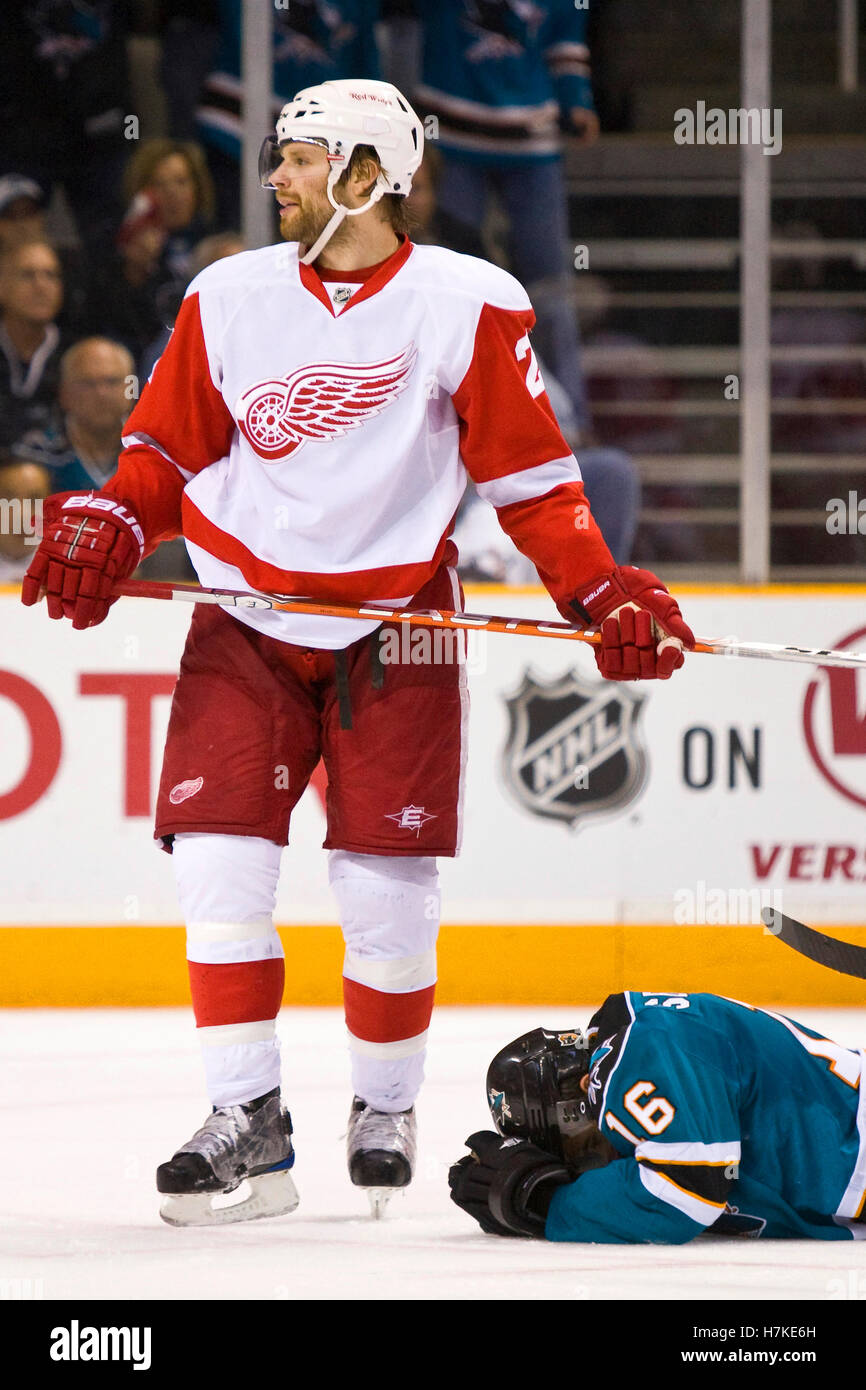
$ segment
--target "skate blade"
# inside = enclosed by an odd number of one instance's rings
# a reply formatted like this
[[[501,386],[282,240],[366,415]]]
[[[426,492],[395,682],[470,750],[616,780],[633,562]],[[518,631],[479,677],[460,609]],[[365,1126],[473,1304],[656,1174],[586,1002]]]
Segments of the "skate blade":
[[[405,1195],[405,1188],[387,1187],[371,1187],[365,1189],[367,1193],[372,1217],[375,1221],[384,1219],[388,1205],[392,1197],[397,1193]]]
[[[159,1213],[163,1221],[177,1227],[231,1224],[290,1213],[299,1205],[299,1197],[289,1170],[280,1170],[244,1180],[238,1188],[229,1193],[171,1194],[164,1196]]]

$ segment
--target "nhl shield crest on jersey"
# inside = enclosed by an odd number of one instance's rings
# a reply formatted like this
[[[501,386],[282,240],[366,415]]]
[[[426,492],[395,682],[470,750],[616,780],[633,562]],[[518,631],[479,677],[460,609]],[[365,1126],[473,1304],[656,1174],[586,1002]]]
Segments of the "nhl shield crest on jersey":
[[[506,785],[522,807],[532,814],[568,822],[574,828],[585,819],[624,808],[642,792],[649,762],[638,724],[645,697],[608,682],[587,680],[572,670],[546,683],[528,668],[516,693],[505,698],[511,724],[502,762]]]

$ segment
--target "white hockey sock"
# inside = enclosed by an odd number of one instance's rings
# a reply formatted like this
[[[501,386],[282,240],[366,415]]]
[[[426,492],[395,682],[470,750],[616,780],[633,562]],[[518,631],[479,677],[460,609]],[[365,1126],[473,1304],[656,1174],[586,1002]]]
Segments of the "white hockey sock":
[[[174,839],[173,856],[179,900],[187,926],[187,955],[197,1029],[202,1048],[208,1096],[215,1107],[243,1103],[280,1085],[280,1055],[275,1023],[282,995],[284,973],[282,944],[272,922],[281,851],[279,846],[261,838],[203,834],[179,834]]]
[[[435,944],[439,926],[440,892],[435,858],[420,856],[381,856],[332,851],[329,857],[329,877],[337,902],[346,948],[344,963],[344,997],[354,1092],[376,1109],[394,1113],[412,1107],[423,1080],[426,1042],[436,976]]]

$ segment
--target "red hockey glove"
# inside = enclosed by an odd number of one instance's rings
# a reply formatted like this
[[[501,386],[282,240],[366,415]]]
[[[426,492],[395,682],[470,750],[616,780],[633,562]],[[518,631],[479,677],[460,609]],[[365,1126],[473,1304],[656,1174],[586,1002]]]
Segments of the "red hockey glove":
[[[144,535],[140,524],[127,505],[109,493],[95,491],[87,494],[64,493],[49,497],[44,505],[42,539],[22,583],[22,602],[27,606],[35,604],[45,593],[50,618],[71,617],[74,629],[83,629],[103,621],[116,597],[112,592],[115,583],[128,578],[140,562],[144,549]]]
[[[611,680],[666,679],[684,663],[682,648],[694,649],[695,637],[684,621],[676,601],[657,577],[647,570],[630,566],[619,567],[586,585],[570,604],[572,613],[562,610],[571,620],[575,616],[601,630],[602,642],[594,647],[596,663],[603,676]]]

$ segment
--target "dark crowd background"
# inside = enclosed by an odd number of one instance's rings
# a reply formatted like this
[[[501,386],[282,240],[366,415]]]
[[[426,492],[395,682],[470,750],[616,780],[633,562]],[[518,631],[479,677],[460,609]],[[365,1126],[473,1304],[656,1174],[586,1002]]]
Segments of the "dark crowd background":
[[[537,311],[534,346],[562,429],[578,457],[594,512],[619,562],[686,564],[736,562],[736,482],[706,461],[736,452],[731,412],[721,408],[723,367],[737,350],[736,264],[691,262],[691,238],[719,244],[737,237],[736,187],[689,199],[664,195],[665,171],[685,152],[673,142],[674,110],[699,98],[737,106],[738,7],[694,6],[690,0],[591,0],[305,0],[274,6],[273,112],[301,88],[332,78],[382,77],[411,98],[429,137],[411,196],[413,239],[496,260],[525,283]],[[125,419],[163,350],[186,286],[209,263],[246,249],[240,225],[240,0],[32,0],[0,13],[0,496],[37,499],[58,491],[101,486],[115,469]],[[774,204],[774,234],[804,248],[774,264],[773,342],[784,349],[774,370],[773,448],[801,464],[774,477],[773,558],[777,565],[863,564],[863,539],[829,537],[819,521],[825,498],[853,484],[846,462],[866,443],[863,257],[845,262],[815,252],[815,242],[862,235],[863,189],[847,201],[814,188]],[[863,127],[864,103],[833,86],[830,26],[803,0],[778,0],[775,42],[788,132],[815,138],[834,157]],[[537,576],[499,530],[494,513],[469,490],[456,527],[464,578],[523,583]],[[20,577],[33,553],[18,535],[0,534],[0,580]],[[182,543],[173,543],[145,562],[150,575],[191,577]],[[669,250],[650,264],[612,253],[625,239],[651,237]],[[712,370],[717,352],[716,401],[702,411]],[[593,250],[607,245],[597,269]]]

